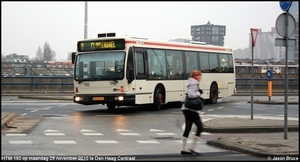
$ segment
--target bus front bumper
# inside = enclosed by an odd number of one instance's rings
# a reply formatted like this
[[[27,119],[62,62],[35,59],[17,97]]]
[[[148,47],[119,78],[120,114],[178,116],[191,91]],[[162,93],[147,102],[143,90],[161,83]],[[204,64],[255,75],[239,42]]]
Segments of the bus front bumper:
[[[135,95],[125,95],[121,94],[119,95],[77,95],[73,96],[73,100],[76,104],[77,103],[85,105],[102,104],[110,103],[114,103],[117,105],[133,105],[135,102]]]

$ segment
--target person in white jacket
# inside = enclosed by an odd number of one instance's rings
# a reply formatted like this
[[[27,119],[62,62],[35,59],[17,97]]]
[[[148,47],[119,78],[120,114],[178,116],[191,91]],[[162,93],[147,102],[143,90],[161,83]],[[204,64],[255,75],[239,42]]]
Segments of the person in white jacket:
[[[199,115],[200,111],[199,110],[195,110],[185,107],[183,102],[182,107],[183,108],[181,108],[185,118],[185,129],[183,133],[182,142],[182,147],[181,154],[200,154],[198,150],[196,149],[197,143],[200,139],[200,135],[203,130],[203,127],[201,119]],[[198,70],[193,70],[190,74],[190,76],[188,80],[186,92],[189,98],[195,98],[200,97],[202,93],[203,93],[201,89],[199,89],[199,84],[202,77],[202,73]],[[197,130],[195,135],[193,139],[192,147],[188,150],[186,146],[189,134],[191,130],[193,123],[197,126]]]

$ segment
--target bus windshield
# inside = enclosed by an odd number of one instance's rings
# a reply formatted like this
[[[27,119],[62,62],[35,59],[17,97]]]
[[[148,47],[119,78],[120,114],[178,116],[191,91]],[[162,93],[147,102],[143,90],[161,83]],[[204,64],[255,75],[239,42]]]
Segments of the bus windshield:
[[[118,80],[123,79],[124,75],[124,68],[125,52],[116,52],[110,51],[112,52],[98,52],[79,54],[77,56],[74,68],[75,69],[74,76],[75,80],[79,82],[85,81],[106,80]]]

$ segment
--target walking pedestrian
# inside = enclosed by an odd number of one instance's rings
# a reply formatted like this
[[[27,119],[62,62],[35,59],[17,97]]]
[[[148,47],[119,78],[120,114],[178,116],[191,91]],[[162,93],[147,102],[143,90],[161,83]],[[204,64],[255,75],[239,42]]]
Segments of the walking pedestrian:
[[[191,109],[184,106],[184,102],[181,108],[185,118],[185,129],[183,133],[182,142],[182,147],[181,154],[200,154],[200,153],[197,149],[197,143],[200,139],[200,135],[203,130],[203,127],[201,119],[199,115],[200,111],[198,110]],[[189,98],[195,98],[200,97],[202,93],[203,93],[201,89],[199,89],[199,84],[202,77],[202,73],[198,70],[193,70],[190,74],[190,76],[188,80],[186,92]],[[192,147],[188,150],[186,144],[187,146],[187,143],[188,137],[192,127],[193,123],[197,126],[197,130],[193,139]]]

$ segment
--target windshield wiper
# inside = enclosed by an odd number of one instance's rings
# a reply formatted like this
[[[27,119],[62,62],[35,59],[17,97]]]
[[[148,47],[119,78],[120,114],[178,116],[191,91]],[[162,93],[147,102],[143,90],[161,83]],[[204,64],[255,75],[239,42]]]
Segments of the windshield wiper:
[[[104,77],[100,75],[97,75],[90,78],[88,78],[80,79],[78,82],[79,84],[84,81],[91,81],[100,80],[104,78]]]
[[[89,81],[91,79],[89,78],[84,78],[86,79],[82,79],[78,80],[78,84],[79,84],[84,81]]]

